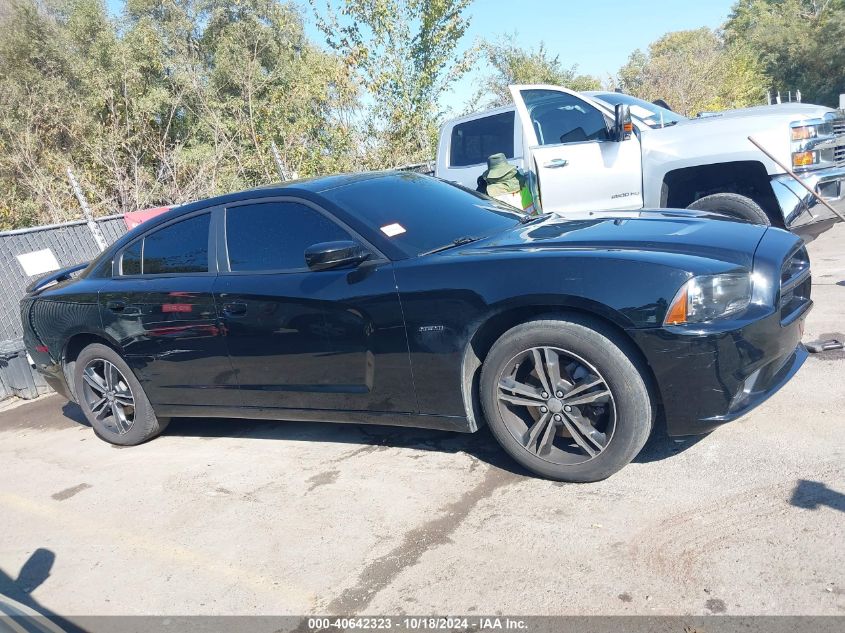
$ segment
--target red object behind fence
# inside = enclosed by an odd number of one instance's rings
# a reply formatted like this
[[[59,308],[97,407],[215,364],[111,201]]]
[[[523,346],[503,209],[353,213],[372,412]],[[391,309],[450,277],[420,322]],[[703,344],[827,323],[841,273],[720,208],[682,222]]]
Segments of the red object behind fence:
[[[150,219],[168,211],[172,207],[165,206],[161,207],[157,207],[124,214],[124,220],[128,229],[132,229],[144,222]]]

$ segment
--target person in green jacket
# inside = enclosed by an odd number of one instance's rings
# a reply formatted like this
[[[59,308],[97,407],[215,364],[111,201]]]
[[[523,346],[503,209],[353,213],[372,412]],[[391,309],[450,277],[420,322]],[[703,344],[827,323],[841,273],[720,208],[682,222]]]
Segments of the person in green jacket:
[[[512,194],[521,191],[521,186],[518,168],[508,163],[504,153],[497,153],[488,157],[487,161],[488,169],[479,177],[477,190],[492,197],[496,197],[503,194]]]
[[[507,203],[531,215],[536,213],[532,194],[526,178],[517,167],[508,163],[504,153],[497,153],[488,157],[487,162],[488,168],[477,180],[477,191]]]

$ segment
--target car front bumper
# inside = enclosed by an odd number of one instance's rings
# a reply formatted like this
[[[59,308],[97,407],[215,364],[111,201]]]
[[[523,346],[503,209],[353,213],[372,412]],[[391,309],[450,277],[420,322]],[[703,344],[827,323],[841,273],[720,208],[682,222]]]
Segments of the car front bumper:
[[[680,436],[704,434],[747,413],[773,395],[794,376],[809,355],[801,343],[804,321],[813,303],[809,301],[784,325],[778,312],[740,324],[734,329],[721,329],[715,332],[676,326],[654,329],[628,331],[644,354],[655,376],[669,436]]]
[[[803,237],[808,241],[816,237],[841,219],[791,176],[787,174],[772,177],[771,184],[782,211],[786,228]],[[845,216],[845,167],[832,167],[798,175],[802,181],[835,210]]]

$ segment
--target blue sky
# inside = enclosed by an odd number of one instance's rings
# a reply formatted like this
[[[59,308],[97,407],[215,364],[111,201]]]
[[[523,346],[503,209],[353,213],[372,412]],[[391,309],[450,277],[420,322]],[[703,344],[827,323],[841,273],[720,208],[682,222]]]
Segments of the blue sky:
[[[473,19],[466,39],[468,44],[478,37],[495,40],[499,35],[517,32],[517,42],[526,48],[536,47],[542,40],[550,53],[558,55],[566,67],[577,63],[579,72],[597,76],[603,81],[610,75],[615,75],[633,50],[646,47],[667,32],[708,26],[715,29],[725,22],[735,0],[475,0],[468,11]],[[454,91],[450,100],[457,107],[474,94],[473,82],[478,78],[477,72],[466,77]]]
[[[471,24],[463,46],[468,47],[478,38],[494,40],[501,35],[517,32],[517,43],[527,48],[535,47],[543,40],[550,53],[559,55],[565,66],[577,64],[580,72],[595,75],[604,81],[608,75],[614,75],[635,48],[643,48],[667,32],[705,26],[716,28],[725,22],[735,0],[475,0],[470,7]],[[474,93],[480,70],[466,76],[444,100],[444,105],[458,111]],[[308,33],[315,42],[322,43],[322,38],[314,25],[311,10],[306,0],[299,2],[307,8]],[[115,14],[123,4],[122,0],[105,0]]]

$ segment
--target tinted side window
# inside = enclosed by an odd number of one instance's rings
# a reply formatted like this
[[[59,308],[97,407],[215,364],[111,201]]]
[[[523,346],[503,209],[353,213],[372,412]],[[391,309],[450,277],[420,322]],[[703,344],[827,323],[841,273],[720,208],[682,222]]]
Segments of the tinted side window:
[[[229,208],[226,212],[226,225],[227,247],[231,271],[293,270],[305,268],[304,250],[317,243],[350,239],[348,233],[322,214],[302,204],[290,202],[266,202]]]
[[[121,274],[126,275],[134,275],[141,274],[141,263],[143,239],[139,239],[123,251],[121,263]]]
[[[511,111],[458,124],[452,130],[450,148],[450,166],[457,167],[484,163],[491,154],[502,152],[509,158],[514,158],[514,129],[515,113]]]
[[[607,121],[602,113],[591,105],[572,95],[555,91],[540,89],[521,90],[522,96],[530,115],[539,143],[543,145],[579,142],[608,139]]]
[[[208,271],[208,239],[210,214],[206,213],[186,220],[181,221],[154,232],[144,238],[143,255],[143,274],[193,273]]]

